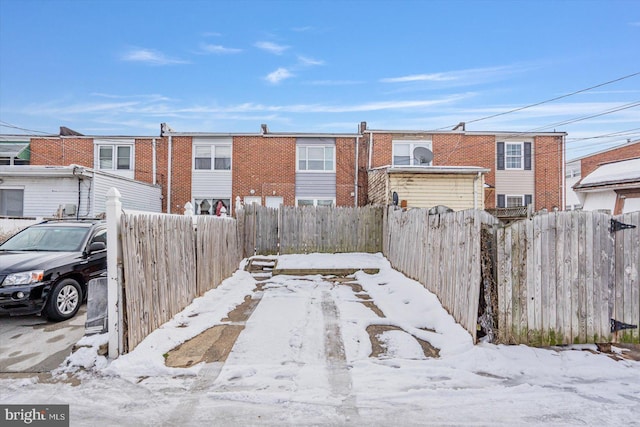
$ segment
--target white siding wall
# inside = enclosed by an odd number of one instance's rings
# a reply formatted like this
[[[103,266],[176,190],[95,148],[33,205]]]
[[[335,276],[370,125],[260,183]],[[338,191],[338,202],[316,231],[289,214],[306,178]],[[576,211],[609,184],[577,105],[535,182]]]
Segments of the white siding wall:
[[[390,192],[397,191],[400,200],[406,200],[408,207],[430,208],[437,205],[444,205],[456,211],[474,208],[474,180],[476,184],[478,209],[484,209],[484,203],[482,186],[483,180],[475,180],[476,175],[447,175],[425,174],[395,174],[390,174]]]
[[[617,197],[616,193],[612,190],[605,190],[606,191],[583,192],[585,199],[584,198],[583,210],[589,211],[593,211],[603,209],[610,210],[613,214]]]
[[[107,174],[95,172],[94,178],[92,211],[94,216],[106,211],[106,193],[110,188],[115,187],[121,194],[123,208],[135,210],[155,212],[161,212],[161,189],[160,187]]]
[[[226,198],[232,200],[232,170],[195,170],[193,157],[192,159],[192,199],[209,199],[213,198],[217,199]],[[192,145],[232,145],[232,138],[193,137]],[[195,150],[192,150],[192,156],[195,155]]]
[[[516,195],[521,195],[528,194],[535,195],[535,178],[534,171],[518,170],[495,170],[495,194]]]
[[[51,217],[55,216],[60,205],[71,204],[78,205],[78,179],[74,177],[63,177],[51,178],[35,177],[31,178],[21,177],[3,177],[3,183],[0,188],[24,189],[23,212],[23,216],[28,217]],[[81,197],[80,216],[86,216],[87,206],[87,191],[89,190],[90,180],[84,179],[81,185]]]

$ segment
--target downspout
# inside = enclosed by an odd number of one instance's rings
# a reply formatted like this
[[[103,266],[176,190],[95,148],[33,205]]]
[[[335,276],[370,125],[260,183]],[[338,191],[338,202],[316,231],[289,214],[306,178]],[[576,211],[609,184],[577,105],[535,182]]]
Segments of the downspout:
[[[355,151],[355,176],[354,185],[355,189],[354,194],[355,194],[354,207],[358,207],[359,203],[359,199],[358,188],[359,181],[358,177],[359,173],[359,142],[360,136],[356,136]]]
[[[171,199],[172,165],[172,136],[169,131],[168,140],[168,153],[167,166],[168,170],[167,187],[167,213],[170,214],[171,212]]]
[[[372,134],[370,131],[369,136],[369,144],[368,163],[368,169],[371,169],[372,165],[372,155],[373,143]]]
[[[478,172],[476,177],[474,179],[473,186],[474,206],[474,210],[478,210],[478,196],[477,181],[479,181],[481,177],[481,172]]]
[[[561,197],[560,206],[558,206],[558,210],[563,211],[565,210],[566,202],[566,165],[565,156],[566,146],[565,135],[562,135],[562,148],[561,163],[562,161],[561,170],[562,170],[561,177]]]
[[[152,141],[152,184],[155,186],[157,183],[156,175],[157,173],[157,169],[156,148],[156,138],[153,138]]]
[[[73,168],[73,175],[77,177],[78,181],[78,203],[76,209],[76,220],[79,220],[79,215],[81,199],[81,176],[76,175],[76,171],[79,167],[75,166]]]

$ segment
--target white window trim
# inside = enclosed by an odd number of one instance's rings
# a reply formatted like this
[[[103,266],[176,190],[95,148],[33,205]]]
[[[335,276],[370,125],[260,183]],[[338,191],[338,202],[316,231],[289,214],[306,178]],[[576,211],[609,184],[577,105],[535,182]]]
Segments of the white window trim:
[[[336,146],[331,144],[322,145],[304,144],[297,144],[296,147],[296,172],[305,173],[336,173]],[[309,148],[321,148],[325,149],[329,147],[333,149],[333,170],[317,170],[299,169],[299,149],[302,148],[308,149]]]
[[[214,144],[200,143],[194,143],[192,151],[192,171],[195,173],[231,173],[233,166],[233,151],[232,144],[228,143],[218,143]],[[215,169],[215,147],[229,147],[231,151],[230,160],[230,169]],[[211,169],[196,169],[196,147],[209,147],[210,149]]]
[[[135,173],[135,143],[128,141],[117,142],[117,141],[94,140],[94,169],[102,171],[110,171],[118,173]],[[130,147],[130,152],[129,161],[130,165],[130,169],[117,169],[117,147]],[[112,147],[112,168],[100,168],[100,148],[106,146]]]
[[[509,207],[509,203],[508,202],[509,198],[520,198],[521,200],[521,205],[518,207],[525,207],[525,196],[524,194],[520,195],[516,194],[512,195],[509,195],[505,194],[505,207]]]
[[[314,207],[318,206],[318,200],[331,200],[332,202],[332,206],[336,207],[336,200],[335,198],[327,197],[321,197],[310,196],[306,197],[296,197],[295,202],[295,207],[299,206],[298,201],[301,200],[313,200],[313,205]]]
[[[504,170],[524,170],[524,161],[525,156],[524,149],[524,142],[512,142],[504,141],[504,166],[505,166]],[[507,162],[508,157],[516,157],[514,156],[508,156],[507,151],[507,147],[510,145],[520,145],[520,167],[516,168],[512,167],[508,167],[508,160]]]
[[[392,158],[391,160],[392,166],[403,167],[421,167],[430,166],[433,164],[433,160],[427,165],[414,165],[413,163],[414,159],[412,155],[415,148],[419,147],[423,147],[427,148],[433,152],[432,144],[432,140],[392,140]],[[396,165],[394,162],[396,145],[400,145],[402,144],[409,145],[410,161],[410,165]]]
[[[199,211],[200,207],[198,201],[206,200],[210,202],[210,213],[207,215],[211,215],[215,216],[215,204],[217,200],[228,200],[229,202],[227,206],[227,215],[230,215],[231,207],[231,196],[216,197],[206,196],[195,196],[191,201],[194,208],[194,212],[196,215],[200,215]]]

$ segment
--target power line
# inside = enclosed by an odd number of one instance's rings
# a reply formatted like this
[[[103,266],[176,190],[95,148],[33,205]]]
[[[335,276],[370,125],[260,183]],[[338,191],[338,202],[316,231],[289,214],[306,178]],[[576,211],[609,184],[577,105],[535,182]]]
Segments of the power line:
[[[624,76],[593,86],[556,97],[510,110],[483,117],[469,121],[466,121],[465,124],[473,123],[509,114],[527,109],[572,96],[584,92],[617,82],[640,75],[640,72],[636,72],[631,74]],[[449,129],[456,124],[436,129],[436,130]]]
[[[48,132],[40,131],[23,128],[0,120],[0,126],[19,130],[26,131],[26,132],[39,133],[47,135],[52,135]]]

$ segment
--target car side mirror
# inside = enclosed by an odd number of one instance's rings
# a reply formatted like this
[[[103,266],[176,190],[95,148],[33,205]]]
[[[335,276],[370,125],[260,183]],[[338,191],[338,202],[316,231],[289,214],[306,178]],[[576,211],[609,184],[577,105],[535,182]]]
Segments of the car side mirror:
[[[88,253],[92,253],[104,250],[106,249],[106,244],[103,242],[94,242],[90,244]]]

